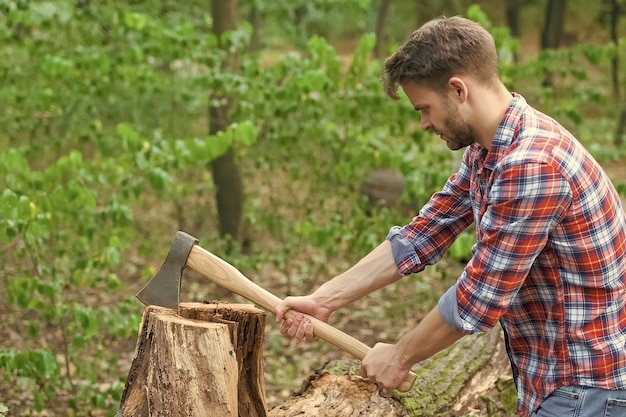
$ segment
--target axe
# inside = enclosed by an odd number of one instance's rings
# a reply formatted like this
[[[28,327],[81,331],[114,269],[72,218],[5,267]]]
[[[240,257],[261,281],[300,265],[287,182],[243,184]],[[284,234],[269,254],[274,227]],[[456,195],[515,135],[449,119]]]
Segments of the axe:
[[[273,313],[281,299],[251,281],[232,265],[200,247],[197,239],[179,230],[176,234],[171,247],[162,266],[156,274],[137,295],[138,299],[147,305],[155,305],[172,309],[178,310],[180,301],[180,286],[184,268],[188,266],[201,275],[219,286],[238,294],[269,311]],[[358,360],[362,360],[370,349],[370,347],[330,325],[314,317],[307,316],[313,326],[314,335],[330,343]],[[410,372],[397,388],[401,391],[409,391],[416,378],[416,373]],[[286,318],[293,318],[297,313],[293,311],[287,311]]]

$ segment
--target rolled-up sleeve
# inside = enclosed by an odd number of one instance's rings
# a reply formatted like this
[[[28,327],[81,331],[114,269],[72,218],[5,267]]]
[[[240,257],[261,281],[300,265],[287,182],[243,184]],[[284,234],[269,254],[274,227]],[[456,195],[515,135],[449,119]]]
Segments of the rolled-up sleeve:
[[[450,177],[440,192],[435,193],[409,224],[401,227],[395,226],[390,229],[387,238],[391,244],[392,252],[399,272],[404,275],[419,272],[427,266],[438,262],[445,254],[451,245],[456,239],[473,221],[472,206],[469,193],[470,172],[466,164],[466,156],[458,172]]]
[[[454,284],[443,294],[438,303],[439,312],[446,323],[453,329],[459,331],[463,331],[463,324],[458,312],[457,289],[457,285]]]
[[[402,228],[398,226],[395,226],[390,229],[386,239],[390,241],[392,253],[395,261],[398,266],[398,270],[403,274],[406,275],[417,272],[426,266],[421,262],[414,246],[402,233]],[[401,267],[401,265],[409,265],[409,268]]]

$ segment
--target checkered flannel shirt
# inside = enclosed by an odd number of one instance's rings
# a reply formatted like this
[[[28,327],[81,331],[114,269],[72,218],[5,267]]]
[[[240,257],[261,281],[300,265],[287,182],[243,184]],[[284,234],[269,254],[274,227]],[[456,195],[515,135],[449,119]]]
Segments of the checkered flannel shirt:
[[[559,386],[578,385],[610,389],[626,389],[626,220],[619,196],[610,180],[595,160],[571,134],[554,120],[529,106],[522,96],[515,93],[488,151],[475,143],[466,149],[460,169],[450,177],[441,192],[435,193],[409,225],[392,227],[388,236],[399,271],[405,275],[418,272],[441,259],[454,240],[474,221],[477,241],[472,250],[473,255],[457,282],[439,301],[440,310],[448,325],[469,334],[487,331],[501,322],[518,391],[518,412],[526,416],[537,410],[545,398]]]

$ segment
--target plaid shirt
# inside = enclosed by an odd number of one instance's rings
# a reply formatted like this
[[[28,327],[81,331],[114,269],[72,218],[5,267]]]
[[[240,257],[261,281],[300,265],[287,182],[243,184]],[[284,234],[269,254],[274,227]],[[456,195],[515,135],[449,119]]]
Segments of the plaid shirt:
[[[577,385],[609,389],[626,389],[626,220],[618,194],[607,176],[592,157],[574,137],[554,120],[530,107],[520,95],[515,94],[488,151],[475,143],[467,148],[459,171],[448,180],[441,192],[435,194],[409,225],[392,228],[388,236],[399,271],[404,274],[415,273],[440,260],[457,236],[473,222],[476,226],[477,243],[473,248],[473,256],[455,285],[440,299],[440,310],[452,310],[454,314],[443,317],[451,326],[466,333],[486,332],[500,322],[504,331],[518,392],[518,412],[528,415],[537,410],[544,399],[560,386]]]

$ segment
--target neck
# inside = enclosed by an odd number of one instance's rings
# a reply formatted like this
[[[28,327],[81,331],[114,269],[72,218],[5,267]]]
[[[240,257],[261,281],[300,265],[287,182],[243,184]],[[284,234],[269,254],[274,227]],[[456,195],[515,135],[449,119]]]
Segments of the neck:
[[[503,118],[506,110],[510,104],[513,98],[512,94],[508,91],[504,85],[500,84],[496,90],[492,89],[486,90],[481,94],[475,105],[474,122],[473,124],[478,143],[488,151],[491,147],[492,141]]]

